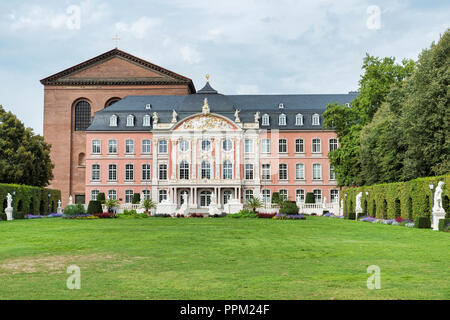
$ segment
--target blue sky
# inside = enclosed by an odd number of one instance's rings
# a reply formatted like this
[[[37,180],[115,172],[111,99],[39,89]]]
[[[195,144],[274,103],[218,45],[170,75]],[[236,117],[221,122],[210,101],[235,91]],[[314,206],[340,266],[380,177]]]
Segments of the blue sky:
[[[225,94],[254,93],[345,93],[358,88],[362,59],[367,52],[377,56],[393,56],[400,60],[405,57],[416,59],[421,50],[430,46],[450,25],[450,1],[392,0],[388,1],[324,0],[307,1],[291,0],[244,0],[234,1],[196,0],[108,1],[104,0],[60,1],[13,1],[0,2],[0,104],[17,115],[27,125],[42,133],[43,111],[43,87],[38,80],[114,48],[113,38],[116,33],[120,36],[119,48],[132,54],[191,78],[198,90],[203,86],[205,73],[211,74],[211,85],[220,92]]]

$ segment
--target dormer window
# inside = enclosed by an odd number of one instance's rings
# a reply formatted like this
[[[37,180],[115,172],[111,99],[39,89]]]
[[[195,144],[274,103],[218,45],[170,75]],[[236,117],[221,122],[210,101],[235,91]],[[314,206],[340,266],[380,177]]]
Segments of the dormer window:
[[[279,125],[282,126],[286,126],[286,116],[285,114],[281,114],[279,117]]]
[[[148,127],[149,127],[151,122],[151,118],[150,115],[144,115],[143,120],[143,126]]]
[[[128,115],[127,118],[127,122],[126,126],[131,127],[135,126],[134,125],[134,116],[132,115]]]
[[[117,125],[117,117],[116,115],[112,115],[110,118],[110,126],[112,127],[116,127]]]
[[[264,114],[262,118],[262,125],[265,126],[269,126],[270,122],[269,121],[269,116],[268,114]]]
[[[282,103],[279,104],[279,109],[284,109],[284,104]]]
[[[314,114],[312,117],[312,125],[320,125],[320,118],[319,114]]]
[[[296,126],[302,126],[303,124],[303,115],[301,114],[297,114],[296,117]]]
[[[152,106],[150,105],[152,104],[146,104],[146,109],[149,110],[150,110]]]

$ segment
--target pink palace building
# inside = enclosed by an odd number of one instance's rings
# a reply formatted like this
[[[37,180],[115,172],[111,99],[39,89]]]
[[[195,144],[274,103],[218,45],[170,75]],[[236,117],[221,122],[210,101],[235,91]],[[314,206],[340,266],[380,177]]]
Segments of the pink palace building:
[[[214,194],[219,209],[232,199],[237,199],[242,203],[253,195],[269,202],[273,193],[277,192],[299,203],[304,202],[306,193],[313,192],[317,202],[339,203],[339,192],[333,170],[327,157],[328,152],[339,147],[335,132],[323,129],[323,114],[328,103],[347,104],[355,98],[356,94],[268,95],[223,95],[214,90],[207,79],[206,85],[196,93],[183,95],[150,95],[128,96],[96,113],[86,131],[86,200],[94,200],[101,191],[107,196],[119,199],[122,204],[130,204],[134,193],[140,193],[142,197],[151,197],[156,203],[169,202],[181,205],[184,199],[188,199],[190,208],[200,211],[208,206]]]

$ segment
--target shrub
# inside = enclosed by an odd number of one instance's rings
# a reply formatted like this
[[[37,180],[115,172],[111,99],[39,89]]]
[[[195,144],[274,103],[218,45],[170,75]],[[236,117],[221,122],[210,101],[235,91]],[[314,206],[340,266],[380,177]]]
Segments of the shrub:
[[[97,200],[91,200],[89,203],[87,211],[88,212],[86,213],[93,214],[103,213],[103,210],[101,202]]]
[[[280,213],[283,213],[289,215],[293,215],[298,214],[299,209],[295,202],[291,201],[285,201],[280,209]]]
[[[101,192],[97,195],[97,201],[99,201],[102,203],[100,204],[104,204],[106,200],[105,193]]]
[[[140,194],[138,193],[134,193],[133,196],[132,200],[132,204],[139,204],[140,202]]]
[[[133,209],[131,210],[124,209],[123,214],[124,215],[136,215],[137,213],[137,211]]]
[[[188,217],[193,218],[202,218],[204,217],[203,214],[190,213]]]
[[[64,210],[64,215],[67,216],[73,216],[86,214],[84,208],[82,204],[78,204],[76,205],[68,205]]]
[[[272,197],[272,198],[271,202],[275,204],[279,204],[280,202],[280,198],[281,200],[280,194],[277,192],[273,192]]]
[[[356,216],[356,213],[354,212],[349,212],[347,216],[347,219],[351,220],[355,220]]]
[[[449,225],[447,224],[450,224],[450,219],[446,218],[448,219],[440,219],[439,222],[438,227],[439,231],[444,231],[445,227]]]
[[[315,203],[315,199],[314,194],[315,193],[309,192],[306,194],[305,203],[308,204],[313,204]]]
[[[418,228],[431,228],[431,222],[429,217],[418,217],[415,222],[415,227]]]

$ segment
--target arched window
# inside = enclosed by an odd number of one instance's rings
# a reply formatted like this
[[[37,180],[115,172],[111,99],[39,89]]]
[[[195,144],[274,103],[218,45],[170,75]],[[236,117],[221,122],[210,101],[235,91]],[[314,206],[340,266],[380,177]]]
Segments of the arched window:
[[[287,139],[279,139],[279,153],[287,153],[288,149],[287,148]]]
[[[232,165],[231,161],[227,160],[223,163],[223,179],[232,179],[233,174]]]
[[[109,126],[113,126],[113,127],[117,126],[117,116],[113,114],[113,116],[112,114],[110,118],[110,122]]]
[[[85,165],[85,153],[80,153],[78,159],[78,166],[80,167],[84,167]]]
[[[312,117],[312,125],[320,125],[320,118],[319,114],[314,114]]]
[[[149,123],[151,123],[151,119],[150,115],[144,115],[143,120],[143,126],[148,126],[152,125]]]
[[[330,152],[336,150],[338,147],[338,140],[335,138],[331,138],[329,141],[329,150]]]
[[[128,115],[127,117],[127,121],[126,126],[133,127],[134,125],[134,116],[132,115]]]
[[[111,98],[105,103],[105,108],[106,108],[117,102],[121,100],[121,98],[115,97]]]
[[[179,178],[182,179],[188,180],[189,178],[189,165],[187,161],[182,161],[179,166]]]
[[[262,117],[262,125],[265,126],[269,126],[270,122],[269,120],[269,116],[268,114],[264,114]]]
[[[304,153],[304,140],[300,138],[295,140],[295,149],[296,147],[295,152],[298,153]]]
[[[87,129],[91,123],[91,108],[90,104],[86,101],[82,100],[84,101],[79,101],[75,106],[75,131],[83,131]]]
[[[210,179],[211,177],[210,163],[207,161],[203,161],[201,164],[201,179]]]
[[[296,125],[298,126],[302,126],[303,124],[303,115],[301,114],[297,114],[296,117]]]
[[[286,116],[285,114],[281,114],[279,117],[279,125],[282,126],[286,126]]]

